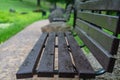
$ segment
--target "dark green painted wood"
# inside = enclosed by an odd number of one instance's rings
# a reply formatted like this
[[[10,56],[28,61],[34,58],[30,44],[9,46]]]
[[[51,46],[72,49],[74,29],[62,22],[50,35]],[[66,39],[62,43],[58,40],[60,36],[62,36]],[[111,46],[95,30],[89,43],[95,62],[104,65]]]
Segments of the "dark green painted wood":
[[[115,46],[117,45],[117,44],[116,43],[116,42],[119,43],[119,41],[115,36],[109,35],[108,34],[104,32],[100,29],[96,27],[95,26],[88,23],[79,19],[77,19],[76,24],[78,26],[83,30],[87,33],[86,34],[92,38],[97,42],[103,47],[104,47],[104,49],[108,51],[108,52],[112,54],[116,54],[118,46]],[[113,48],[112,49],[113,46],[115,47]],[[116,44],[116,45],[115,45],[113,44]]]
[[[93,69],[88,60],[81,49],[80,48],[78,44],[74,38],[70,33],[66,33],[67,39],[70,46],[70,47],[72,54],[75,64],[78,74],[80,78],[94,78],[95,77],[95,73]]]
[[[59,77],[74,77],[76,73],[74,68],[72,62],[68,49],[64,34],[65,33],[60,32],[62,33],[58,33],[58,45],[59,43],[58,48],[58,69]]]
[[[113,70],[114,65],[115,61],[115,57],[114,59],[113,57],[110,53],[109,55],[109,52],[108,52],[95,41],[90,37],[81,29],[79,27],[75,27],[75,31],[77,32],[79,37],[83,40],[84,44],[89,48],[92,53],[103,67],[107,72],[112,72]]]
[[[54,33],[49,33],[49,36],[46,44],[45,49],[44,51],[41,59],[37,70],[37,73],[39,77],[53,77],[54,75],[54,62],[55,48],[55,33],[53,32]]]
[[[80,5],[79,3],[79,9],[83,9],[92,10],[109,10],[116,11],[120,11],[120,0],[98,0],[94,1],[89,1],[84,3],[80,2],[79,1]]]
[[[43,33],[33,48],[23,63],[16,74],[17,79],[24,78],[26,78],[33,77],[33,73],[34,74],[36,70],[34,69],[37,67],[37,63],[38,63],[40,56],[41,58],[41,54],[43,47],[43,46],[47,38],[47,33]]]
[[[101,27],[111,31],[115,33],[116,33],[118,20],[120,18],[117,16],[113,16],[101,14],[91,13],[84,12],[78,11],[78,13],[77,17],[89,22],[97,25]]]

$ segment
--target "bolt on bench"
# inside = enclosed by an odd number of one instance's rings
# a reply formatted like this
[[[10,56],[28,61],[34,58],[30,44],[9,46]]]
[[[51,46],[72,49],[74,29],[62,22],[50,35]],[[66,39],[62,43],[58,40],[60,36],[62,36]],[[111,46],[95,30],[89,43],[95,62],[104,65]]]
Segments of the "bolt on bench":
[[[65,77],[63,78],[70,77],[75,77],[75,75],[78,75],[80,79],[81,78],[86,79],[93,78],[106,72],[113,72],[114,65],[116,60],[114,56],[115,55],[117,54],[118,47],[119,43],[119,39],[117,38],[120,33],[120,4],[119,6],[120,0],[109,0],[91,1],[85,2],[83,3],[77,0],[76,0],[74,6],[74,30],[76,33],[88,48],[94,56],[99,63],[101,64],[102,68],[101,70],[95,71],[91,64],[90,63],[88,58],[87,58],[82,50],[74,38],[74,37],[71,32],[62,32],[54,33],[56,32],[48,33],[42,33],[39,40],[37,42],[23,63],[16,74],[17,79],[25,78],[29,78],[34,76],[32,75],[38,75],[38,77],[54,77],[52,76],[57,75],[60,77]],[[54,66],[55,66],[55,49],[58,48],[58,69],[56,70]],[[114,16],[110,16],[111,12],[113,12],[117,15]],[[55,43],[58,42],[58,44]],[[111,33],[113,34],[108,34]]]

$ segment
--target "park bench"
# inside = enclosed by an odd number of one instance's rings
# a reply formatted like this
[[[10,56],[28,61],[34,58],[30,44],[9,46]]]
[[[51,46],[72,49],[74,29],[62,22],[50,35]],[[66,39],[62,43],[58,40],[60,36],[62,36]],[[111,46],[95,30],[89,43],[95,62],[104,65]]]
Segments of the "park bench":
[[[113,56],[117,54],[117,53],[119,42],[118,36],[120,33],[120,4],[119,6],[120,0],[103,0],[95,1],[81,2],[78,0],[76,0],[74,4],[74,21],[73,32],[75,32],[80,38],[84,43],[85,46],[89,49],[91,53],[96,59],[96,61],[98,61],[102,67],[100,70],[96,71],[93,67],[89,60],[84,53],[85,53],[81,48],[84,46],[79,46],[75,39],[74,38],[75,35],[72,34],[72,32],[60,32],[42,33],[42,34],[37,42],[23,63],[16,74],[17,79],[25,78],[29,78],[34,76],[32,75],[38,75],[38,77],[54,77],[54,75],[58,75],[59,77],[68,78],[74,77],[78,74],[79,78],[87,79],[94,78],[99,75],[103,74],[106,72],[112,73],[114,68],[116,58]],[[58,69],[55,69],[55,56],[58,55]],[[55,49],[58,49],[58,54],[54,54],[57,50]],[[114,16],[110,14],[114,12]]]
[[[58,21],[62,22],[66,22],[69,21],[71,12],[73,8],[73,6],[74,5],[70,4],[66,7],[65,13],[61,14],[64,16],[62,17],[53,17],[51,21],[50,19],[50,22],[60,22]],[[59,15],[59,14],[60,13],[56,14]],[[54,16],[54,15],[53,14],[53,16]]]

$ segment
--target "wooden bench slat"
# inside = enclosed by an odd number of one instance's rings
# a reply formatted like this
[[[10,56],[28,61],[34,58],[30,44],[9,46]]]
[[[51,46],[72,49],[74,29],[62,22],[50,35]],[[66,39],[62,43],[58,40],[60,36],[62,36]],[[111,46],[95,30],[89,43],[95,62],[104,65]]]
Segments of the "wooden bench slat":
[[[73,5],[72,4],[69,4],[66,9],[65,16],[66,21],[68,21],[70,19],[70,15],[72,14],[70,14],[72,11],[73,6],[72,8]]]
[[[51,21],[56,22],[62,21],[64,22],[68,21],[64,18],[52,18],[54,19]]]
[[[107,72],[112,72],[113,70],[113,69],[115,62],[115,58],[112,58],[114,57],[105,50],[91,38],[81,29],[79,27],[75,27],[75,31],[79,34],[78,35],[83,41],[86,46],[88,46],[88,47],[92,53],[103,67]]]
[[[46,42],[47,36],[49,34],[45,33],[44,34],[43,33],[37,42],[34,47],[28,55],[27,57],[21,66],[16,74],[16,76],[18,79],[21,78],[26,78],[33,77],[33,73],[34,74],[36,70],[35,69],[39,60],[39,59],[41,55],[42,50],[44,46],[45,40]]]
[[[83,30],[85,31],[87,35],[88,35],[96,41],[109,52],[112,54],[116,54],[118,46],[118,44],[116,44],[120,42],[119,41],[115,36],[109,35],[108,34],[104,32],[100,29],[96,27],[95,27],[92,25],[86,22],[79,19],[78,18],[76,22],[77,26],[78,26]]]
[[[54,62],[55,48],[55,33],[53,32],[54,33],[49,33],[49,35],[46,46],[45,45],[45,49],[43,53],[42,57],[40,61],[40,63],[37,70],[37,73],[39,77],[53,77],[54,75]]]
[[[84,3],[80,2],[79,7],[79,9],[83,9],[92,10],[109,10],[116,11],[120,11],[120,0],[95,0],[97,1],[93,1],[83,2]]]
[[[79,46],[72,35],[70,33],[66,33],[67,39],[71,49],[72,54],[75,64],[76,68],[78,72],[79,77],[82,78],[94,78],[95,77],[95,73],[93,69],[88,60],[81,49],[80,48]]]
[[[59,43],[58,48],[58,69],[59,77],[74,77],[75,73],[75,72],[72,62],[68,49],[64,34],[65,33],[58,33],[58,45]]]
[[[115,34],[119,32],[116,32],[117,30],[117,25],[119,17],[117,16],[104,15],[102,14],[90,13],[78,11],[77,16],[77,17],[87,21],[91,23],[95,24],[101,27],[111,31],[115,33]]]

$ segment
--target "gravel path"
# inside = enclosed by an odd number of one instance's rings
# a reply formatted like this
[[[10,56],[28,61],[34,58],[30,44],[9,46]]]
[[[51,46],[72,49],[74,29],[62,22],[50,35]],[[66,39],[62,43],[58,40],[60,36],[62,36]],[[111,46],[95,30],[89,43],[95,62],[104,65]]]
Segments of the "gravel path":
[[[0,80],[16,80],[15,74],[17,71],[19,67],[22,63],[32,48],[33,47],[40,36],[41,34],[41,27],[50,23],[49,22],[48,20],[42,20],[44,21],[39,21],[34,23],[30,25],[20,32],[11,38],[3,44],[0,45]],[[112,74],[108,74],[104,76],[102,76],[96,79],[97,80],[104,80],[102,79],[109,80],[118,80],[120,79],[119,75],[120,77],[120,68],[119,61],[120,63],[120,58],[119,56],[116,64],[118,64],[115,67],[115,72]],[[20,79],[23,80],[80,80],[77,78],[73,78],[75,79],[69,78],[65,79],[59,78],[56,76],[53,78],[37,78],[35,75],[33,78],[25,79]],[[118,54],[120,57],[120,51],[119,49],[119,54]]]

